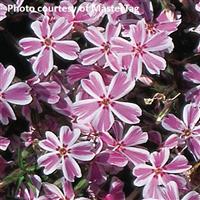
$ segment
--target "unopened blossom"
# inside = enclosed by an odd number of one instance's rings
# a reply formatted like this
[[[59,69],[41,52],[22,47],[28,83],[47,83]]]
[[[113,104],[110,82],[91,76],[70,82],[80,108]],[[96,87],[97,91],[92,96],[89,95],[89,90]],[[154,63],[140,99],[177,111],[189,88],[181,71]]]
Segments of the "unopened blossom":
[[[117,101],[121,98],[127,94],[133,89],[134,85],[134,81],[130,81],[127,77],[125,73],[121,72],[117,73],[113,78],[109,86],[107,88],[105,85],[101,75],[97,72],[92,72],[89,76],[89,80],[85,79],[81,81],[81,85],[85,92],[92,96],[87,99],[79,100],[74,103],[73,107],[74,113],[77,117],[78,122],[82,123],[86,123],[91,122],[95,129],[99,131],[106,131],[110,129],[114,122],[114,118],[113,114],[118,118],[124,122],[130,124],[134,124],[139,122],[138,116],[142,115],[141,114],[141,110],[139,106],[132,103]]]
[[[150,159],[149,160],[151,164],[152,165],[146,164],[140,164],[136,166],[133,170],[133,175],[136,176],[134,183],[137,186],[144,186],[143,193],[143,197],[146,198],[159,198],[160,194],[160,186],[162,186],[166,187],[167,183],[170,181],[174,181],[178,184],[179,188],[183,188],[185,186],[186,182],[184,178],[180,176],[180,173],[186,172],[191,166],[189,165],[187,160],[185,156],[181,155],[176,156],[172,161],[168,163],[168,161],[170,157],[170,152],[168,148],[162,148],[160,152],[154,152],[150,155]]]
[[[5,151],[8,147],[10,143],[10,140],[4,137],[0,136],[0,150],[1,150]]]
[[[176,132],[178,135],[181,141],[179,142],[182,142],[186,144],[188,148],[194,156],[199,159],[200,157],[200,125],[198,125],[198,122],[200,118],[200,108],[197,106],[193,104],[188,104],[184,107],[183,112],[183,120],[181,120],[174,115],[173,114],[169,114],[164,118],[162,122],[162,126],[167,130],[171,131],[172,132]]]
[[[183,72],[183,77],[188,81],[192,82],[197,85],[196,86],[188,91],[186,94],[186,99],[187,101],[191,101],[199,105],[200,105],[200,67],[198,65],[194,64],[188,64],[184,67],[186,67],[187,71]]]
[[[88,32],[87,30],[84,34],[87,40],[96,46],[97,47],[90,48],[83,50],[80,54],[80,58],[82,62],[83,65],[90,65],[95,63],[99,61],[105,63],[104,67],[108,66],[114,71],[119,71],[120,68],[119,59],[116,55],[111,49],[111,38],[119,36],[121,28],[119,25],[113,25],[108,23],[106,27],[105,33],[101,33],[99,29],[93,26],[89,27],[88,28]]]
[[[152,74],[159,74],[160,70],[164,70],[166,67],[166,63],[165,59],[160,56],[157,55],[153,52],[156,52],[164,50],[169,48],[173,46],[172,39],[164,32],[159,33],[155,34],[152,36],[148,36],[148,34],[145,29],[145,24],[144,20],[139,20],[141,21],[138,21],[136,27],[135,25],[131,25],[130,27],[130,31],[129,36],[131,40],[132,41],[128,41],[122,38],[118,37],[113,38],[111,42],[112,46],[111,51],[115,52],[121,56],[126,55],[132,55],[132,63],[130,67],[129,74],[129,76],[133,79],[138,78],[141,76],[142,72],[142,64],[144,64],[148,71]]]
[[[139,126],[131,126],[125,135],[124,136],[123,129],[119,122],[115,122],[113,126],[114,130],[113,130],[115,137],[115,138],[110,135],[109,133],[105,132],[101,134],[101,138],[110,151],[110,156],[112,156],[112,154],[116,152],[119,153],[119,158],[115,160],[115,163],[111,163],[120,166],[120,164],[122,160],[126,160],[127,162],[125,162],[126,164],[130,161],[131,162],[135,165],[148,161],[149,157],[149,152],[146,150],[139,147],[138,145],[142,144],[147,142],[148,138],[147,132],[143,132]]]
[[[48,24],[48,17],[44,17],[42,21],[43,22],[38,21],[32,22],[31,27],[34,32],[38,38],[31,37],[20,39],[19,43],[22,48],[21,54],[25,56],[29,56],[34,55],[37,53],[39,53],[33,64],[33,70],[37,75],[44,74],[45,76],[49,74],[49,73],[52,69],[54,64],[53,59],[53,51],[61,57],[68,60],[74,60],[78,57],[77,53],[78,53],[80,48],[76,42],[71,40],[68,40],[62,39],[71,31],[72,25],[65,20],[65,18],[60,18],[54,23],[52,27]]]
[[[94,158],[94,154],[92,151],[92,143],[87,141],[79,142],[80,143],[75,143],[78,139],[80,135],[80,130],[75,128],[73,132],[72,132],[69,127],[65,126],[60,127],[59,140],[54,133],[48,131],[45,133],[46,137],[47,138],[39,142],[39,146],[48,152],[48,153],[45,154],[38,158],[38,162],[39,166],[44,167],[44,174],[48,175],[52,173],[61,167],[61,168],[63,172],[64,176],[68,181],[73,182],[75,177],[80,177],[82,176],[80,167],[75,159],[82,161],[89,161]]]
[[[15,68],[12,66],[8,66],[6,69],[1,63],[0,66],[0,79],[1,77],[0,86],[0,121],[5,125],[7,125],[9,121],[9,118],[16,121],[16,117],[14,112],[12,108],[9,104],[9,103],[19,105],[24,105],[29,104],[32,100],[30,93],[31,88],[25,83],[21,82],[16,83],[10,86],[10,85],[14,78],[15,74]]]
[[[62,192],[56,185],[44,182],[43,186],[45,194],[45,195],[38,198],[38,200],[90,200],[87,198],[82,197],[80,198],[75,198],[75,194],[71,183],[63,178],[61,179],[62,187]]]

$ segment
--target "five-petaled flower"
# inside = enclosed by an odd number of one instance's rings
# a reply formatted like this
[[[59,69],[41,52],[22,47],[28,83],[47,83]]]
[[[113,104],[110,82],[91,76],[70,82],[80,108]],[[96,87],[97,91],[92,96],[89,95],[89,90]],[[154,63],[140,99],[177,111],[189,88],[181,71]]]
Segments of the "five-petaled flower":
[[[183,121],[182,121],[172,114],[168,114],[163,120],[162,122],[162,126],[167,130],[178,133],[180,137],[180,143],[186,143],[186,144],[189,149],[193,154],[195,156],[199,159],[200,159],[200,125],[197,124],[200,118],[200,108],[194,104],[188,104],[184,107],[183,112]]]
[[[91,72],[89,76],[90,80],[85,79],[81,81],[82,88],[91,96],[91,98],[82,100],[75,102],[73,106],[74,114],[78,116],[77,120],[82,123],[86,123],[91,122],[95,129],[99,131],[106,131],[110,129],[114,122],[114,118],[113,113],[121,120],[129,124],[134,124],[139,122],[138,116],[140,116],[142,112],[139,106],[135,104],[126,102],[121,102],[117,100],[121,98],[130,92],[133,88],[135,84],[134,81],[130,81],[127,77],[125,73],[119,72],[115,75],[111,81],[110,86],[106,87],[103,80],[101,76],[98,72]]]
[[[168,161],[170,156],[170,152],[168,148],[164,148],[159,152],[153,152],[150,156],[149,162],[150,160],[151,165],[147,164],[140,164],[136,166],[133,170],[133,175],[136,176],[134,183],[137,186],[144,186],[143,194],[144,198],[159,198],[160,194],[160,186],[166,186],[169,181],[174,181],[178,184],[179,188],[183,188],[185,186],[186,182],[184,178],[176,174],[179,174],[187,171],[191,166],[187,164],[189,162],[188,161],[185,156],[181,155],[176,156],[171,162],[167,164]]]
[[[115,138],[112,137],[109,133],[105,132],[101,134],[101,138],[105,144],[108,148],[109,152],[108,150],[110,157],[118,155],[118,159],[115,160],[115,163],[109,163],[112,164],[122,167],[130,161],[131,162],[135,165],[148,161],[149,157],[149,153],[147,150],[140,148],[136,145],[139,145],[147,142],[148,138],[148,134],[146,132],[142,132],[141,128],[138,126],[131,126],[126,134],[123,137],[123,129],[122,125],[118,122],[115,122],[113,126],[113,133],[115,134]],[[122,160],[124,160],[123,164]],[[122,164],[123,166],[120,165]]]
[[[132,55],[132,61],[131,65],[129,69],[129,76],[133,79],[138,78],[141,76],[142,72],[142,63],[144,63],[148,71],[152,74],[159,74],[160,70],[164,70],[166,66],[166,62],[165,59],[160,56],[159,56],[151,52],[156,52],[164,50],[173,46],[172,39],[164,32],[159,32],[155,34],[152,36],[148,36],[148,35],[145,29],[145,24],[144,20],[140,20],[135,27],[135,25],[131,25],[130,27],[130,31],[129,36],[132,40],[130,42],[122,38],[118,37],[113,38],[111,41],[112,47],[111,45],[111,50],[114,52],[123,56],[126,55]]]
[[[78,53],[80,49],[78,45],[75,41],[71,40],[60,40],[64,37],[71,31],[72,25],[65,20],[65,18],[60,18],[53,24],[52,29],[48,23],[48,17],[44,17],[43,21],[42,22],[38,21],[33,22],[31,26],[31,27],[38,38],[28,37],[29,38],[24,38],[19,41],[20,46],[23,48],[21,54],[25,56],[30,56],[40,52],[37,57],[33,64],[33,70],[37,75],[41,74],[48,75],[51,70],[52,70],[53,66],[53,51],[60,56],[65,59],[71,60],[75,60],[78,56],[77,53]]]
[[[0,86],[0,121],[5,125],[7,125],[9,122],[8,118],[15,120],[17,119],[13,110],[9,104],[10,103],[18,105],[24,105],[29,104],[32,100],[30,93],[31,88],[25,83],[21,82],[16,83],[10,86],[9,86],[13,80],[15,75],[15,68],[12,66],[8,66],[6,69],[1,63],[0,66],[0,79],[1,77]]]
[[[80,167],[79,166],[75,159],[82,161],[90,161],[95,155],[92,151],[92,147],[93,147],[91,142],[85,141],[77,143],[75,143],[78,139],[80,135],[80,130],[78,129],[74,129],[72,133],[69,127],[65,126],[60,127],[59,140],[54,133],[53,133],[49,131],[46,132],[46,139],[43,140],[39,142],[39,146],[50,153],[45,154],[38,158],[38,162],[39,166],[44,167],[44,174],[48,175],[52,173],[57,169],[61,167],[63,172],[64,176],[68,181],[73,182],[75,177],[80,177],[82,176]]]
[[[101,62],[105,63],[104,66],[108,66],[114,71],[120,71],[120,66],[119,59],[115,53],[111,50],[111,40],[113,37],[117,37],[120,33],[121,28],[119,25],[117,26],[108,23],[104,34],[100,32],[98,28],[94,27],[89,27],[88,30],[84,34],[88,41],[89,41],[97,47],[95,47],[83,50],[80,54],[80,59],[82,60],[82,64],[85,65],[90,65],[95,63],[96,62],[101,60]]]

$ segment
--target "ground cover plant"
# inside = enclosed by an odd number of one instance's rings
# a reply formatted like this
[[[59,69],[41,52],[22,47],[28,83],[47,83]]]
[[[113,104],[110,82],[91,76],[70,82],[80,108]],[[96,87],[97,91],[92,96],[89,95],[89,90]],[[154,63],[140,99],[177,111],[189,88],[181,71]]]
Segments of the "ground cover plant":
[[[72,0],[53,1],[35,0],[0,0],[0,7],[0,193],[0,200],[18,199],[23,200],[178,200],[200,200],[200,39],[200,2],[195,0],[88,0],[84,1]]]

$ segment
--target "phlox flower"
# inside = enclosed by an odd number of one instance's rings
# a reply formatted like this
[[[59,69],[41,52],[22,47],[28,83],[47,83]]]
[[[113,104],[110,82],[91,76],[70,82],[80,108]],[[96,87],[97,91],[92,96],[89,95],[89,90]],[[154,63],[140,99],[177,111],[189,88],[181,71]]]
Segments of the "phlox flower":
[[[82,197],[80,198],[75,198],[75,194],[73,190],[72,184],[64,179],[64,178],[61,179],[62,187],[62,192],[56,185],[48,183],[43,183],[44,193],[45,191],[45,196],[41,196],[37,199],[40,200],[90,200],[87,198]]]
[[[191,101],[199,105],[200,105],[200,67],[198,65],[194,64],[187,64],[186,67],[187,71],[185,72],[183,72],[183,76],[185,79],[194,83],[198,85],[197,86],[189,90],[186,94],[186,99],[187,101]]]
[[[136,176],[134,183],[137,186],[144,186],[143,193],[143,197],[146,198],[158,198],[158,200],[160,196],[160,192],[159,187],[162,186],[166,186],[169,181],[174,181],[178,184],[179,188],[183,188],[184,187],[186,183],[185,179],[178,175],[176,175],[187,171],[191,166],[187,164],[188,162],[184,155],[180,155],[176,156],[171,162],[167,164],[168,161],[170,156],[170,152],[168,148],[162,148],[160,152],[154,152],[150,155],[150,159],[149,160],[151,164],[152,165],[146,164],[140,164],[136,166],[133,170],[133,175]]]
[[[176,182],[172,181],[170,181],[167,185],[165,189],[162,190],[162,195],[158,198],[147,198],[142,200],[200,200],[200,194],[194,191],[191,191],[185,195],[181,198],[180,197],[180,196]]]
[[[162,122],[162,126],[167,130],[172,131],[170,132],[175,132],[178,134],[181,141],[180,142],[186,143],[187,146],[191,152],[195,156],[199,159],[200,157],[200,125],[197,124],[200,118],[200,108],[196,106],[193,104],[188,104],[184,107],[183,112],[183,121],[178,118],[174,115],[173,114],[169,114],[164,118]]]
[[[113,71],[119,71],[119,59],[116,55],[111,49],[111,43],[110,43],[112,38],[115,37],[119,36],[121,28],[120,25],[115,25],[117,26],[108,23],[106,27],[105,33],[101,33],[99,29],[93,26],[89,27],[88,28],[88,32],[87,30],[84,34],[87,40],[96,46],[96,47],[91,48],[83,50],[80,54],[80,58],[82,62],[83,65],[90,65],[100,61],[106,64],[103,66],[105,67],[109,66]]]
[[[80,143],[75,143],[78,139],[80,135],[80,130],[75,128],[73,132],[72,132],[69,127],[65,126],[60,127],[59,140],[54,133],[48,131],[45,133],[46,137],[47,138],[39,142],[39,146],[45,150],[49,152],[45,154],[38,158],[38,162],[39,166],[44,167],[44,174],[48,175],[52,173],[61,167],[63,172],[64,176],[68,181],[73,182],[75,177],[80,177],[82,176],[80,167],[79,166],[75,159],[82,161],[88,161],[94,158],[94,154],[92,151],[92,143],[87,141],[79,142]]]
[[[1,63],[0,66],[0,75],[1,79],[0,84],[0,121],[5,125],[7,125],[9,121],[8,118],[15,120],[17,119],[13,110],[9,104],[10,103],[18,105],[24,105],[29,104],[32,100],[30,93],[31,88],[25,83],[21,82],[16,83],[10,86],[9,86],[13,80],[15,75],[15,68],[12,66],[8,66],[6,69]]]
[[[159,74],[160,70],[164,70],[166,66],[166,62],[165,59],[159,56],[152,52],[156,52],[164,50],[173,46],[172,40],[171,38],[167,36],[167,34],[163,32],[155,34],[152,36],[148,36],[148,34],[146,30],[145,29],[145,20],[141,20],[137,22],[137,25],[131,25],[130,27],[130,31],[129,36],[131,40],[132,41],[128,41],[122,38],[118,37],[113,38],[111,41],[112,46],[111,47],[111,51],[112,51],[122,56],[127,55],[132,55],[132,62],[129,71],[129,76],[133,79],[138,78],[141,76],[142,72],[142,63],[144,63],[149,73],[154,74]]]
[[[73,24],[70,24],[63,18],[62,17],[55,21],[55,22],[51,27],[48,22],[48,17],[44,17],[42,21],[43,22],[37,21],[36,21],[31,24],[31,27],[34,32],[38,38],[31,37],[20,39],[19,43],[22,48],[21,54],[25,56],[30,56],[35,54],[39,52],[39,53],[33,64],[33,70],[37,75],[44,74],[45,76],[49,74],[49,73],[52,69],[54,64],[53,61],[53,51],[61,57],[68,60],[74,60],[78,57],[77,54],[78,53],[80,48],[76,42],[71,40],[61,40],[71,31],[72,25]]]
[[[157,17],[155,22],[148,22],[145,27],[149,34],[154,34],[158,32],[162,32],[163,31],[167,33],[168,35],[177,30],[177,28],[181,22],[181,20],[179,19],[176,20],[175,17],[175,15],[173,11],[163,10],[158,17]]]
[[[200,200],[200,194],[194,191],[192,191],[186,194],[184,197],[180,198],[180,197],[177,184],[175,183],[177,182],[171,181],[167,184],[166,189],[165,191],[164,189],[163,196],[163,200],[170,200],[174,199],[178,200],[182,199],[180,200]]]
[[[0,136],[0,150],[1,150],[5,151],[8,147],[10,143],[10,140],[4,137]]]
[[[81,81],[81,85],[85,92],[87,92],[91,97],[83,100],[79,100],[73,104],[73,109],[74,113],[77,117],[77,121],[81,123],[86,123],[90,122],[96,130],[101,131],[106,131],[110,129],[114,122],[114,118],[113,113],[121,120],[129,124],[134,124],[139,122],[138,116],[142,115],[141,114],[141,110],[139,106],[135,104],[126,102],[121,102],[117,100],[121,98],[127,94],[133,89],[134,85],[134,81],[130,81],[127,77],[125,73],[121,72],[117,73],[113,78],[109,86],[107,88],[105,85],[101,75],[97,72],[92,72],[89,76],[89,80],[85,79]]]
[[[114,163],[109,163],[114,165],[122,167],[130,161],[131,162],[135,165],[140,164],[138,163],[143,163],[149,159],[149,152],[146,150],[141,148],[140,149],[138,145],[142,144],[147,142],[148,138],[148,136],[146,132],[142,132],[141,128],[138,126],[131,126],[125,135],[123,135],[123,127],[119,122],[115,122],[113,126],[113,130],[115,137],[112,137],[109,133],[105,132],[101,134],[101,138],[107,147],[109,151],[110,157],[115,156],[117,152],[118,156],[118,160],[117,158]],[[124,163],[122,163],[122,160],[124,160]],[[121,166],[121,162],[123,165]]]

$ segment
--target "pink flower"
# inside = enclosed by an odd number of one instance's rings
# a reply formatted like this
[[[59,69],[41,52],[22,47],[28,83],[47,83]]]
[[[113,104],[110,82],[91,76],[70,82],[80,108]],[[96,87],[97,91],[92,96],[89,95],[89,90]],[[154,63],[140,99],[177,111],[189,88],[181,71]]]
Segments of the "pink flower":
[[[142,63],[144,63],[148,71],[152,74],[159,74],[160,70],[164,70],[166,66],[166,62],[165,59],[151,52],[155,52],[164,50],[172,46],[172,38],[168,37],[166,33],[162,32],[149,37],[145,29],[145,24],[144,20],[139,20],[141,21],[138,21],[137,25],[131,25],[130,28],[130,32],[129,37],[131,38],[131,42],[119,37],[113,38],[111,42],[112,46],[111,51],[112,51],[121,55],[132,55],[132,63],[130,67],[129,74],[132,79],[141,77],[142,72]]]
[[[0,136],[0,150],[1,150],[5,151],[9,145],[10,144],[10,140],[4,137]]]
[[[194,83],[198,85],[197,86],[189,90],[186,94],[186,99],[187,101],[191,100],[192,102],[196,102],[195,103],[200,105],[200,67],[198,65],[194,64],[187,64],[186,67],[187,71],[182,73],[184,74],[183,75],[185,79]]]
[[[175,183],[177,182],[171,181],[166,185],[166,188],[162,189],[161,192],[162,193],[160,197],[158,198],[146,198],[142,200],[181,200],[179,199],[184,200],[200,200],[200,194],[194,191],[192,191],[188,193],[182,198],[180,198],[180,196],[177,184]]]
[[[6,18],[7,8],[4,4],[0,3],[0,21],[1,21]]]
[[[116,55],[111,49],[111,44],[110,42],[113,37],[117,37],[120,33],[121,28],[119,25],[117,26],[108,23],[104,34],[100,32],[100,30],[94,26],[88,27],[88,32],[87,30],[84,34],[88,41],[95,45],[96,47],[91,48],[84,50],[80,53],[80,59],[82,60],[82,64],[85,65],[90,65],[95,63],[98,61],[103,60],[103,63],[105,63],[105,67],[108,66],[114,71],[119,71],[119,59]]]
[[[45,76],[49,74],[53,67],[53,52],[54,52],[64,59],[73,60],[77,58],[77,53],[79,52],[79,48],[78,44],[74,41],[70,40],[60,40],[69,33],[72,27],[72,25],[67,22],[64,18],[60,18],[54,23],[52,27],[48,24],[48,17],[44,17],[42,22],[38,21],[36,21],[32,23],[31,27],[38,38],[29,37],[27,38],[21,39],[19,43],[20,45],[23,49],[21,53],[22,55],[27,56],[33,55],[39,52],[40,52],[37,57],[33,64],[33,71],[37,74],[44,74]]]
[[[200,116],[200,108],[192,104],[188,104],[184,107],[183,114],[183,121],[182,121],[174,115],[172,114],[167,115],[163,120],[162,122],[162,126],[167,130],[178,133],[179,136],[182,142],[186,143],[189,149],[193,154],[195,156],[199,159],[200,157],[200,125],[197,125],[198,120],[199,122]]]
[[[89,141],[80,142],[75,144],[75,143],[78,139],[80,135],[80,130],[75,128],[73,132],[72,132],[69,127],[65,126],[60,127],[59,140],[54,133],[53,133],[49,131],[46,132],[46,139],[43,140],[39,142],[39,146],[45,150],[50,152],[46,154],[39,157],[38,162],[39,166],[44,167],[44,174],[48,175],[52,173],[57,169],[61,167],[63,172],[64,176],[68,181],[73,182],[75,177],[80,177],[82,176],[80,167],[79,166],[75,159],[83,161],[88,161],[94,158],[94,153],[90,150],[92,150],[92,143],[88,142]]]
[[[126,74],[122,72],[116,74],[111,81],[110,86],[106,87],[101,76],[98,72],[92,72],[89,76],[89,80],[85,79],[81,81],[82,88],[92,97],[84,100],[80,100],[74,103],[73,107],[74,113],[77,117],[78,122],[82,123],[86,123],[91,122],[95,129],[99,131],[105,131],[109,130],[114,122],[114,118],[113,113],[121,120],[129,124],[134,124],[139,122],[138,116],[142,115],[141,114],[141,110],[138,105],[131,103],[117,101],[121,98],[127,94],[132,90],[134,86],[134,82],[128,80]]]
[[[118,153],[120,161],[116,160],[115,161],[114,165],[122,167],[126,164],[127,164],[129,160],[131,162],[135,165],[148,161],[149,157],[149,152],[146,150],[138,147],[137,145],[139,145],[147,142],[148,138],[148,136],[146,132],[142,132],[141,128],[138,126],[131,126],[126,134],[123,137],[123,127],[118,123],[120,122],[115,122],[113,126],[113,127],[115,138],[113,138],[110,134],[105,132],[101,134],[101,138],[104,142],[107,147],[111,150],[110,153],[111,158],[113,156],[111,155]],[[122,160],[126,160],[126,162],[122,164],[124,165],[120,166]]]
[[[61,179],[63,192],[59,189],[56,185],[48,183],[44,183],[43,185],[45,193],[45,196],[40,196],[38,200],[76,200],[90,200],[87,198],[82,197],[80,198],[75,198],[75,196],[72,185],[71,183],[67,181],[63,178]]]
[[[167,33],[168,35],[177,30],[177,28],[181,22],[181,20],[180,19],[176,20],[175,17],[175,13],[170,10],[163,10],[160,14],[156,19],[156,22],[154,22],[146,23],[146,30],[147,30],[149,34],[154,34],[158,32],[162,32],[163,31]]]
[[[171,181],[167,184],[166,189],[165,191],[164,189],[163,199],[166,200],[170,200],[174,199],[179,200],[179,199],[184,200],[200,200],[200,194],[194,191],[192,191],[188,193],[182,198],[180,198],[180,197],[177,184],[175,183],[177,182]]]
[[[7,125],[9,121],[8,118],[15,120],[16,120],[16,117],[13,110],[9,104],[10,103],[18,105],[24,105],[29,104],[32,100],[32,98],[30,94],[30,87],[25,83],[21,83],[23,82],[16,83],[10,86],[9,86],[13,80],[15,75],[15,69],[13,66],[9,66],[5,69],[3,65],[1,63],[0,65],[0,75],[1,79],[0,84],[0,121],[5,125]]]
[[[136,176],[136,181],[135,179],[134,184],[137,186],[144,186],[143,194],[144,198],[157,198],[159,199],[160,194],[159,187],[162,186],[166,186],[169,181],[174,181],[178,184],[179,188],[180,188],[184,187],[186,183],[185,179],[178,175],[176,175],[184,172],[188,170],[191,166],[187,164],[188,162],[186,158],[182,155],[179,155],[174,158],[171,162],[167,164],[168,161],[170,156],[170,152],[168,148],[164,148],[159,152],[154,152],[150,155],[150,159],[149,160],[151,164],[152,165],[146,164],[140,164],[136,166],[133,170],[133,175]]]
[[[116,177],[113,177],[111,182],[111,186],[109,192],[110,193],[106,195],[103,199],[104,200],[125,200],[125,195],[123,191],[123,189],[124,185],[122,181]]]

